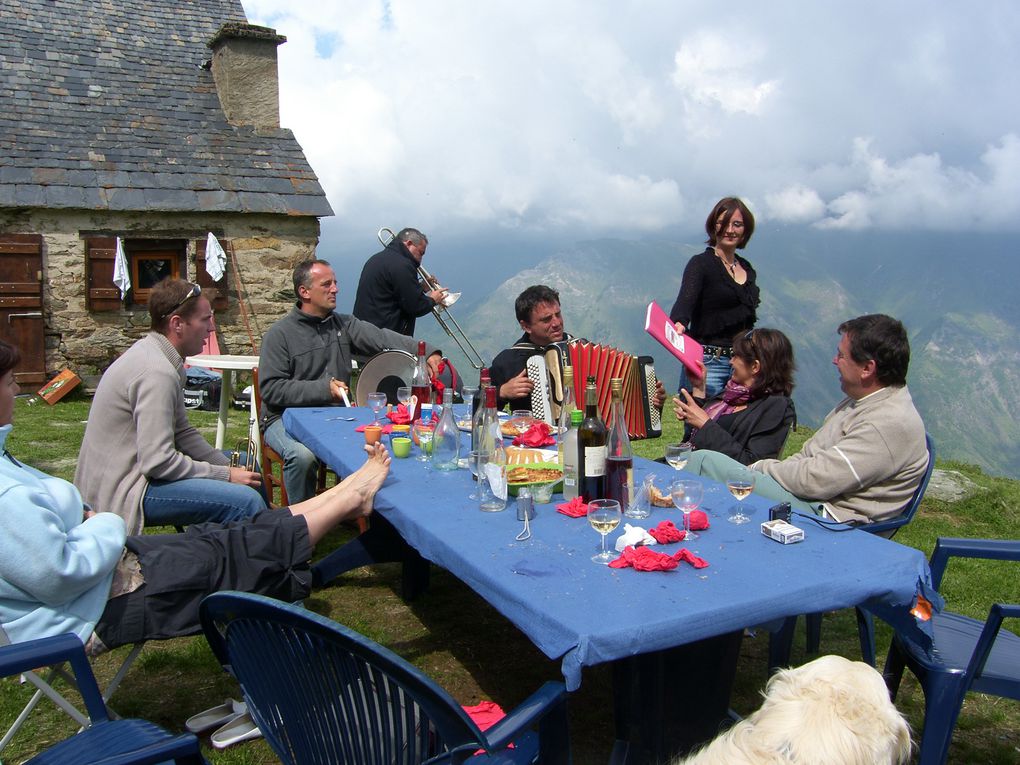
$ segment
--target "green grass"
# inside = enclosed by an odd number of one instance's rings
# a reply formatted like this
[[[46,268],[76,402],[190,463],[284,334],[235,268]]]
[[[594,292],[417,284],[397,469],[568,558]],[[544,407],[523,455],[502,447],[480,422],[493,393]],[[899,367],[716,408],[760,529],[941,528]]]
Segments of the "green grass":
[[[464,584],[444,571],[434,568],[431,589],[409,606],[399,599],[399,568],[392,564],[346,574],[337,585],[315,592],[305,605],[378,640],[425,671],[464,705],[490,698],[509,710],[547,679],[560,679],[559,662],[547,659],[515,628]],[[111,703],[121,715],[145,717],[178,732],[188,716],[239,694],[235,683],[219,668],[201,637],[148,643]],[[953,504],[926,499],[915,521],[897,536],[897,541],[930,553],[937,536],[1014,538],[1020,517],[1020,483],[985,475],[976,468],[956,463],[939,464],[963,472],[981,488],[977,495]],[[56,405],[16,403],[15,429],[9,445],[13,454],[31,465],[70,480],[88,412],[89,401],[77,393]],[[950,753],[951,763],[1014,763],[1020,760],[1020,703],[971,694],[965,704]],[[607,761],[610,745],[612,704],[610,676],[606,666],[585,669],[582,687],[569,700],[575,762],[582,765]],[[1015,565],[958,560],[951,566],[943,590],[953,609],[983,619],[993,601],[1020,603],[1020,582]],[[19,762],[75,731],[71,721],[44,701],[4,755],[7,763]],[[743,641],[734,695],[734,708],[745,714],[755,710],[765,678],[767,634]],[[860,658],[852,609],[825,616],[822,651]],[[257,765],[278,762],[264,742],[256,741],[220,752],[207,747],[205,753],[213,765]],[[923,722],[923,701],[918,685],[907,673],[896,703],[918,732]],[[0,719],[5,730],[31,693],[12,679],[1,680]],[[667,422],[664,439],[635,443],[638,454],[659,457],[664,443],[678,435],[675,422]],[[95,661],[97,675],[107,680],[128,648],[122,648]],[[211,441],[215,433],[215,414],[193,411],[191,420]],[[233,411],[227,444],[245,435],[246,417]],[[806,660],[802,619],[791,657],[796,664]],[[345,541],[351,532],[339,529],[319,546],[322,554]],[[800,428],[787,443],[787,451],[795,451],[810,433]],[[879,624],[878,641],[881,662],[890,637],[889,629]]]

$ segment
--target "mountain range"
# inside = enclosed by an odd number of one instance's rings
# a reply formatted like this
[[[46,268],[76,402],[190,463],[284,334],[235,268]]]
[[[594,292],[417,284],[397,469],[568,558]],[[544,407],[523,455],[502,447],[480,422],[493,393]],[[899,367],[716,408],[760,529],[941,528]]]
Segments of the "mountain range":
[[[1011,403],[1020,399],[1020,311],[1014,294],[1019,268],[1007,238],[999,234],[829,231],[792,227],[759,227],[744,255],[755,266],[762,295],[758,325],[781,328],[794,344],[798,367],[794,397],[801,423],[815,428],[842,395],[831,362],[839,338],[835,328],[846,318],[880,311],[900,318],[907,326],[913,350],[908,385],[941,457],[978,465],[992,473],[1020,477],[1020,430]],[[560,292],[566,328],[572,335],[655,357],[657,375],[674,391],[680,365],[643,331],[645,308],[654,299],[668,312],[678,292],[686,260],[704,248],[696,235],[673,240],[603,239],[562,243],[507,242],[481,250],[453,247],[436,258],[444,283],[464,293],[453,313],[486,360],[521,336],[512,305],[517,294],[530,284],[548,284]],[[477,375],[430,316],[418,320],[418,335],[445,348],[468,380]]]

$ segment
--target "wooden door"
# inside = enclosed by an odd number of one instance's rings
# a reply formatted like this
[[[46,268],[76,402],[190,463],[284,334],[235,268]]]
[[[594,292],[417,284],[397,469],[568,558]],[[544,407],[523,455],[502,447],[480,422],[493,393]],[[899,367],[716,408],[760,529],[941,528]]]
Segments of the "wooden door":
[[[2,234],[0,238],[0,339],[19,347],[22,359],[14,375],[19,384],[31,386],[43,384],[46,380],[43,309],[42,304],[42,236],[33,234]]]

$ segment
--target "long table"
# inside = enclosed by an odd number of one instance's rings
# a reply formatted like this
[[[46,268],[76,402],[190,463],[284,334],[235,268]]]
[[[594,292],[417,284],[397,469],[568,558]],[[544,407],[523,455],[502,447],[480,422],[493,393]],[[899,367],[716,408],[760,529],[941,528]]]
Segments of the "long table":
[[[743,502],[753,521],[739,526],[726,521],[726,510],[735,501],[724,486],[705,479],[704,507],[712,524],[690,548],[711,564],[700,571],[685,564],[670,572],[640,572],[597,565],[590,560],[601,539],[583,518],[575,519],[555,512],[555,505],[538,505],[530,540],[515,540],[522,527],[511,504],[501,513],[482,513],[467,497],[473,484],[467,470],[442,474],[413,459],[396,459],[374,506],[417,552],[463,580],[520,629],[549,659],[559,659],[568,691],[580,687],[583,668],[610,661],[627,672],[656,673],[663,668],[659,659],[684,646],[676,659],[689,665],[694,678],[712,660],[721,664],[707,669],[729,691],[742,629],[800,614],[845,608],[864,603],[878,615],[904,629],[923,627],[908,613],[918,593],[930,592],[930,572],[920,551],[856,530],[832,531],[803,518],[797,522],[805,531],[805,541],[785,546],[764,537],[759,530],[771,502],[754,494]],[[362,464],[364,440],[354,427],[372,419],[369,409],[347,409],[357,422],[329,420],[336,408],[288,408],[283,417],[286,430],[335,470],[346,473]],[[668,753],[675,740],[650,744],[642,739],[664,720],[647,720],[649,709],[627,720],[622,688],[617,699],[618,738],[636,740],[651,759]],[[677,475],[668,465],[635,458],[635,484],[653,472],[662,488]],[[631,522],[648,528],[667,518],[682,526],[679,510],[654,508],[651,519]],[[655,548],[672,553],[678,544]]]

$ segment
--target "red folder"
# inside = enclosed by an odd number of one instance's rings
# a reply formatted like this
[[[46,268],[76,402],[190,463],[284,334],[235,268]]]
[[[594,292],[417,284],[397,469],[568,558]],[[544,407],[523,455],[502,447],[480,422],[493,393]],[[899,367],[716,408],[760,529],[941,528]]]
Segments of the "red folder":
[[[691,373],[700,377],[701,373],[698,363],[703,362],[704,354],[702,346],[692,338],[676,331],[674,324],[663,310],[653,300],[648,306],[646,315],[645,330],[684,364]]]

